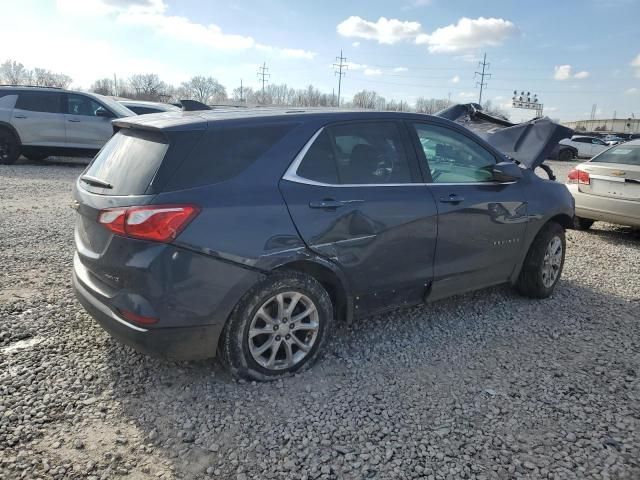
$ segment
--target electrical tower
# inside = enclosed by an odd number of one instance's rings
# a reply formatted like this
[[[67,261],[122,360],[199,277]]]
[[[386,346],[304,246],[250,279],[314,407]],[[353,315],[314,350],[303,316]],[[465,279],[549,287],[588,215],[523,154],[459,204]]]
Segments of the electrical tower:
[[[348,69],[348,65],[345,63],[347,59],[343,55],[342,49],[339,57],[336,57],[336,63],[333,64],[334,68],[334,74],[339,77],[338,84],[338,89],[337,106],[340,107],[341,87],[341,83],[342,77],[346,75],[346,70]]]
[[[485,73],[485,69],[489,68],[490,64],[486,62],[486,51],[482,62],[479,62],[478,67],[483,67],[481,72],[476,71],[474,76],[480,76],[481,79],[480,82],[476,82],[476,86],[480,86],[479,99],[478,103],[481,105],[482,103],[482,98],[483,88],[487,86],[487,84],[485,81],[485,77],[491,78],[491,74]]]
[[[264,61],[263,66],[259,67],[257,75],[258,76],[258,80],[262,83],[262,102],[264,105],[265,101],[265,85],[269,80],[270,75],[268,72],[268,68],[266,65],[266,61],[265,63]]]

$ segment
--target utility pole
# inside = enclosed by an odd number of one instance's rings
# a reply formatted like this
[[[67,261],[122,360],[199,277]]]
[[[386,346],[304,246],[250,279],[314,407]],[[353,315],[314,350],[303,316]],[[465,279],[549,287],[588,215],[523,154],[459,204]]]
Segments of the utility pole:
[[[268,81],[268,78],[271,76],[268,72],[268,67],[266,67],[266,62],[263,62],[263,66],[259,67],[259,70],[257,74],[258,76],[259,81],[261,81],[262,85],[262,102],[264,105],[265,101],[265,85]]]
[[[347,59],[343,56],[343,52],[341,48],[340,56],[335,58],[337,63],[333,63],[334,69],[334,74],[338,76],[339,79],[338,84],[338,89],[337,106],[340,107],[341,87],[341,83],[342,77],[346,75],[346,71],[349,67],[345,63]]]
[[[240,87],[240,102],[242,103],[244,101],[243,98],[243,81],[241,78]]]
[[[118,95],[117,78],[115,72],[114,75],[114,84],[113,95],[117,97]]]
[[[486,53],[485,51],[483,61],[478,63],[478,67],[483,67],[481,72],[476,71],[474,76],[480,76],[481,79],[480,82],[476,82],[476,86],[480,86],[479,99],[479,104],[482,105],[482,98],[483,88],[487,86],[487,84],[485,81],[485,77],[491,78],[491,74],[485,73],[485,69],[486,69],[491,65],[486,62]]]

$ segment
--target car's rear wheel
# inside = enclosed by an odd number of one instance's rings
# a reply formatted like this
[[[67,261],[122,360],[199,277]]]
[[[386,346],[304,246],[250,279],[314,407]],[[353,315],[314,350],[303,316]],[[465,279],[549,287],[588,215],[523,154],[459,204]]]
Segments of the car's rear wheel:
[[[0,164],[14,164],[18,159],[20,155],[20,146],[17,139],[13,133],[5,129],[0,129]]]
[[[569,149],[564,149],[559,152],[558,159],[561,161],[570,161],[577,157],[576,156],[573,151]]]
[[[589,219],[576,216],[575,216],[573,221],[573,225],[576,230],[587,230],[593,225],[594,221],[594,220]]]
[[[551,295],[561,276],[564,264],[566,244],[565,232],[562,226],[554,222],[549,222],[540,231],[532,243],[519,276],[516,286],[520,293],[526,296],[534,298],[545,298]]]
[[[245,295],[234,310],[221,336],[220,345],[221,360],[229,367],[233,375],[252,380],[272,380],[308,368],[318,357],[332,329],[333,323],[333,307],[329,295],[320,283],[311,276],[298,272],[279,272],[270,276]]]

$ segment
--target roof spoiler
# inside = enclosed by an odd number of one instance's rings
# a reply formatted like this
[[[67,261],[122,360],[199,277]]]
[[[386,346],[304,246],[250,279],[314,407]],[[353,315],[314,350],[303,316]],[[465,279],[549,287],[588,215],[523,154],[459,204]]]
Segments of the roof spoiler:
[[[481,106],[475,103],[454,105],[437,113],[437,116],[456,122],[475,133],[501,152],[522,164],[528,168],[533,169],[541,165],[549,156],[559,141],[572,135],[574,130],[554,122],[547,117],[538,118],[518,124],[514,124],[503,118],[483,112]]]
[[[180,101],[180,105],[183,111],[194,111],[211,110],[211,107],[201,102],[194,100],[185,99]]]

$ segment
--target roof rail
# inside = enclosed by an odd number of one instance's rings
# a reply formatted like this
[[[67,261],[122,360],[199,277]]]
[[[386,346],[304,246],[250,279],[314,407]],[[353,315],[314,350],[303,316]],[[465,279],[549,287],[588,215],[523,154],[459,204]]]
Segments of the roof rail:
[[[60,87],[52,86],[32,85],[26,85],[6,84],[0,84],[0,87],[5,87],[26,88],[46,88],[62,90],[64,88]]]

